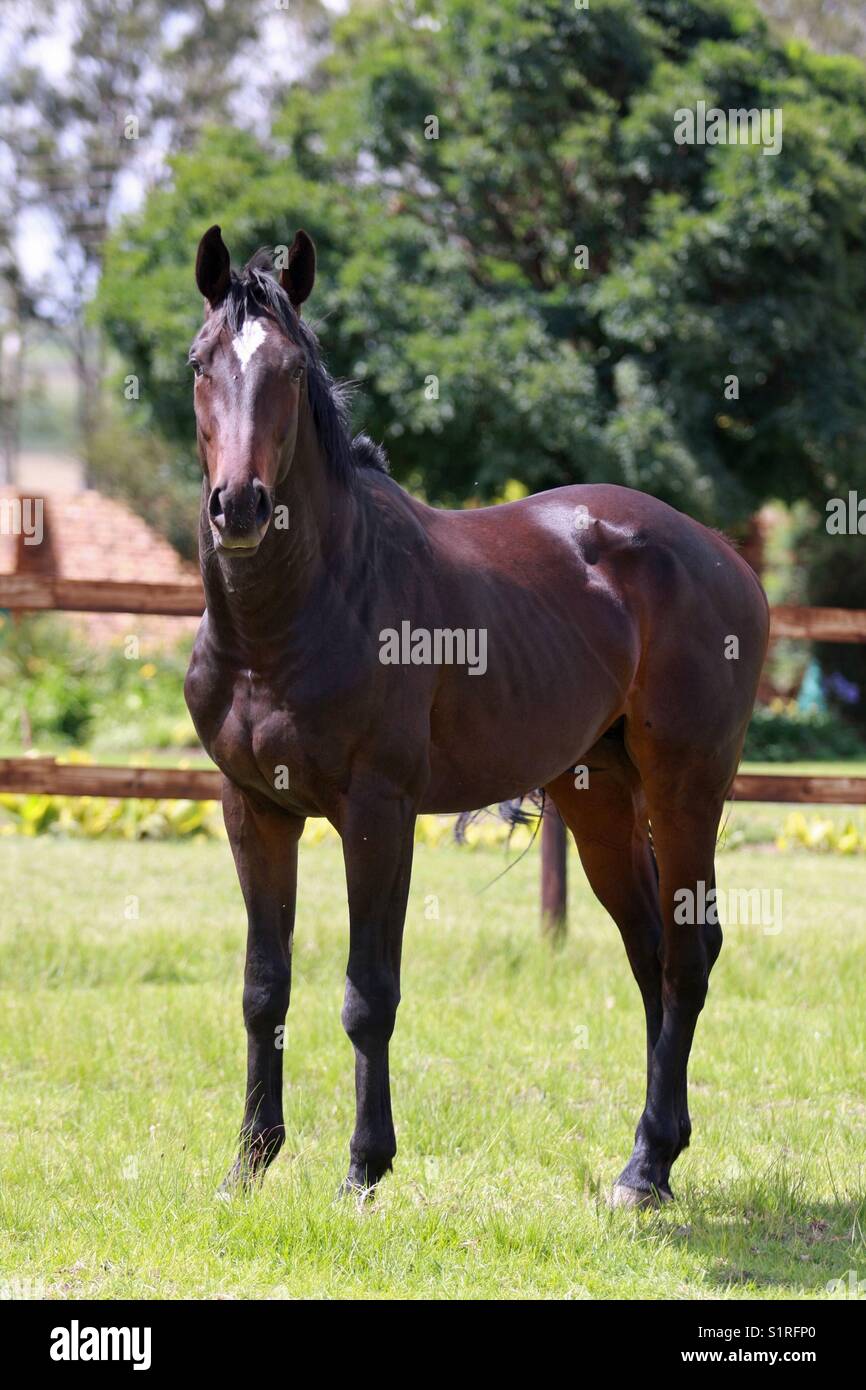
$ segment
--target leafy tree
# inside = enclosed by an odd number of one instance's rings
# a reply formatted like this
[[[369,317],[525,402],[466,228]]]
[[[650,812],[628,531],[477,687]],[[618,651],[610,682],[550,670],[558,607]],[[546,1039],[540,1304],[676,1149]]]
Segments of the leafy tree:
[[[77,0],[63,8],[69,64],[46,69],[39,46],[54,33],[58,20],[51,9],[34,8],[27,0],[7,0],[3,19],[4,57],[0,64],[0,168],[15,205],[7,219],[12,260],[6,282],[16,290],[23,280],[13,250],[22,208],[36,204],[49,214],[58,237],[59,255],[54,274],[30,296],[31,306],[70,346],[79,386],[79,430],[88,463],[102,407],[103,342],[87,311],[101,270],[102,253],[122,179],[131,174],[143,178],[147,164],[157,162],[162,141],[177,149],[191,144],[207,120],[228,119],[242,76],[238,61],[255,50],[267,15],[274,13],[267,0],[246,0],[230,6],[210,0]]]
[[[356,5],[334,31],[334,50],[307,81],[290,90],[266,140],[219,128],[172,161],[171,179],[113,236],[98,307],[128,369],[141,374],[144,406],[191,470],[191,410],[183,357],[199,316],[189,268],[200,231],[216,219],[237,257],[264,243],[283,244],[304,224],[320,244],[320,279],[313,299],[331,366],[360,382],[357,421],[388,444],[395,472],[439,500],[496,496],[515,478],[532,490],[569,481],[605,479],[643,487],[719,525],[738,520],[765,497],[810,497],[822,507],[827,488],[866,481],[866,351],[861,324],[866,274],[862,209],[866,195],[866,68],[851,58],[828,58],[773,37],[750,0],[595,0],[586,11],[552,0],[405,0],[390,6]],[[758,144],[686,145],[674,140],[677,110],[707,107],[783,109],[783,149],[771,156]]]

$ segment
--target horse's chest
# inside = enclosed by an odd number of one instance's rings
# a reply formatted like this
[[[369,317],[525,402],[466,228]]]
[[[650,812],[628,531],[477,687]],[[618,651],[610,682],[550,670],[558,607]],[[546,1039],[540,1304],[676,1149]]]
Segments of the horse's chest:
[[[279,693],[270,689],[253,672],[242,672],[236,676],[218,721],[202,732],[208,752],[224,773],[240,787],[262,794],[293,811],[314,814],[327,813],[331,799],[330,779],[316,757],[317,733],[302,711],[294,707]]]

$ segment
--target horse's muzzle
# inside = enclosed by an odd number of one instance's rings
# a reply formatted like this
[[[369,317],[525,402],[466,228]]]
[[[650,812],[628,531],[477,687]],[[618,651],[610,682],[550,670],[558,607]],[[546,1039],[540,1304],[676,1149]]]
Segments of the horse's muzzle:
[[[253,479],[250,483],[213,488],[209,499],[208,514],[219,548],[237,555],[255,553],[268,528],[274,510],[269,491],[259,479]]]

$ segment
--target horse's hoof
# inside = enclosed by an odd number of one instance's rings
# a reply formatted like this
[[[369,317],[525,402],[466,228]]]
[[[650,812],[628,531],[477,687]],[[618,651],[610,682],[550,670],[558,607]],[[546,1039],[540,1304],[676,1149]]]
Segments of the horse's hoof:
[[[264,1176],[264,1167],[251,1167],[238,1161],[228,1173],[215,1194],[222,1200],[229,1201],[235,1196],[249,1192],[256,1186],[260,1186]]]
[[[354,1197],[359,1204],[370,1201],[376,1196],[376,1184],[368,1186],[359,1184],[347,1177],[339,1186],[335,1195],[335,1201],[340,1201],[349,1197]]]
[[[215,1193],[216,1198],[224,1202],[229,1202],[237,1195],[245,1191],[248,1185],[240,1173],[232,1168],[226,1176]]]
[[[658,1208],[675,1200],[669,1187],[657,1188],[653,1186],[647,1189],[634,1187],[617,1181],[612,1190],[609,1203],[612,1208],[628,1208],[635,1209]]]
[[[338,1201],[342,1197],[353,1196],[360,1202],[371,1201],[376,1195],[378,1186],[382,1179],[392,1168],[392,1162],[390,1158],[371,1157],[365,1160],[351,1160],[348,1174],[335,1195]]]

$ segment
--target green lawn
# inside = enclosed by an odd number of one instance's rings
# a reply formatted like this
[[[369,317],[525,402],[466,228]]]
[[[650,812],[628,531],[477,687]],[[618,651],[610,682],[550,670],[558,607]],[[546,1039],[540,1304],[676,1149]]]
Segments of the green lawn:
[[[328,843],[304,853],[287,1056],[287,1144],[260,1191],[225,1203],[215,1197],[241,1115],[244,1038],[239,1009],[244,925],[227,846],[64,842],[46,837],[0,844],[3,1086],[0,1119],[0,1282],[54,1297],[572,1297],[636,1298],[826,1296],[826,1282],[866,1268],[863,1244],[864,1007],[866,864],[861,860],[745,849],[720,857],[720,886],[783,888],[784,930],[731,927],[698,1031],[691,1072],[694,1145],[674,1169],[678,1203],[658,1213],[610,1212],[604,1196],[627,1156],[642,1099],[642,1012],[616,930],[593,900],[574,861],[569,944],[555,955],[536,937],[538,850],[478,896],[504,862],[497,851],[419,847],[407,926],[403,1000],[391,1056],[399,1155],[377,1201],[364,1207],[332,1199],[345,1167],[352,1120],[352,1053],[338,1022],[347,942],[340,851]]]

